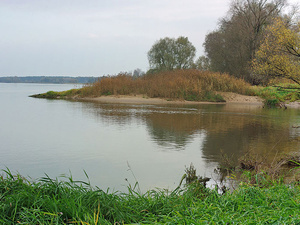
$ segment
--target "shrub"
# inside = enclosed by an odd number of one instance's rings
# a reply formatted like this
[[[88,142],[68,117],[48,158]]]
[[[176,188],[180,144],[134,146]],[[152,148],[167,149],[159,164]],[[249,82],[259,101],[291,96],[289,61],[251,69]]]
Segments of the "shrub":
[[[272,99],[266,99],[264,104],[265,104],[266,107],[270,108],[274,108],[278,106],[280,102],[279,99],[274,99],[276,98]]]

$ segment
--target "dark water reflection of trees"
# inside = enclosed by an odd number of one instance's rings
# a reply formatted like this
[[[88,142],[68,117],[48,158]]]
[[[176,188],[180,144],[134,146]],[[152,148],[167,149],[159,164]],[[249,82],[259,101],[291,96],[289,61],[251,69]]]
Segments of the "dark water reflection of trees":
[[[187,144],[193,142],[194,138],[201,134],[205,134],[204,142],[198,147],[206,161],[221,162],[221,152],[229,156],[233,156],[231,160],[236,160],[248,151],[271,159],[276,155],[297,151],[300,146],[298,139],[299,132],[292,129],[293,123],[297,122],[297,117],[300,113],[296,110],[268,110],[264,109],[260,106],[224,105],[170,106],[152,106],[90,103],[84,103],[83,109],[86,113],[90,113],[103,123],[118,125],[121,127],[133,123],[137,123],[144,124],[153,142],[162,147],[168,148],[168,150],[184,151]]]

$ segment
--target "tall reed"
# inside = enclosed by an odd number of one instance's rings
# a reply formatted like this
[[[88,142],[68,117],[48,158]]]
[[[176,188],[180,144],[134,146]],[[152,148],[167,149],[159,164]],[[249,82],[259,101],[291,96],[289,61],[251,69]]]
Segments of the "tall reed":
[[[205,72],[196,70],[177,70],[175,71],[167,71],[154,74],[147,74],[137,79],[133,79],[133,77],[127,74],[120,74],[116,76],[112,76],[106,77],[95,83],[84,87],[80,93],[82,97],[89,96],[114,95],[120,95],[141,94],[150,97],[156,97],[169,99],[196,100],[194,101],[207,100],[214,100],[209,98],[209,95],[214,96],[216,91],[233,92],[242,94],[246,93],[250,86],[250,85],[241,79],[237,79],[226,74],[215,73],[206,71]]]

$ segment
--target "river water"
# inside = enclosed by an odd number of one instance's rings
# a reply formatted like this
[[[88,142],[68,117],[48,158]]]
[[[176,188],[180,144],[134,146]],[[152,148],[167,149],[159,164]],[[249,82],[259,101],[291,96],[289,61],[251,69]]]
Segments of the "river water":
[[[294,109],[281,110],[275,109],[265,109],[257,105],[230,104],[194,105],[160,105],[108,104],[93,102],[84,102],[60,100],[53,100],[29,98],[31,94],[42,93],[50,90],[59,91],[79,87],[75,85],[39,84],[0,84],[0,169],[9,168],[14,174],[19,173],[26,177],[37,179],[47,175],[53,178],[63,175],[72,176],[74,180],[87,180],[85,173],[88,174],[91,184],[105,190],[109,187],[111,191],[125,191],[128,185],[134,185],[137,180],[142,191],[157,188],[174,189],[178,184],[186,168],[192,163],[197,170],[198,175],[211,177],[216,180],[218,176],[214,171],[222,161],[222,155],[226,154],[234,162],[248,152],[266,157],[266,160],[271,160],[277,155],[299,151],[300,143],[300,128],[292,128],[300,124],[299,116],[300,110]]]

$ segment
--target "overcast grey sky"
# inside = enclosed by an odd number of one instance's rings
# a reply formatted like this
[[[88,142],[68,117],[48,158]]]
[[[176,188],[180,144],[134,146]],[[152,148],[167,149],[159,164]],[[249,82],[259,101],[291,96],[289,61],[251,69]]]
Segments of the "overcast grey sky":
[[[229,8],[230,0],[0,0],[0,76],[60,75],[71,76],[100,76],[108,74],[116,74],[122,71],[132,71],[138,67],[145,71],[149,69],[147,53],[156,40],[166,37],[174,37],[183,36],[188,37],[197,50],[197,56],[204,54],[202,45],[206,34],[216,28],[218,20],[225,15]],[[298,2],[294,0],[289,2]]]

